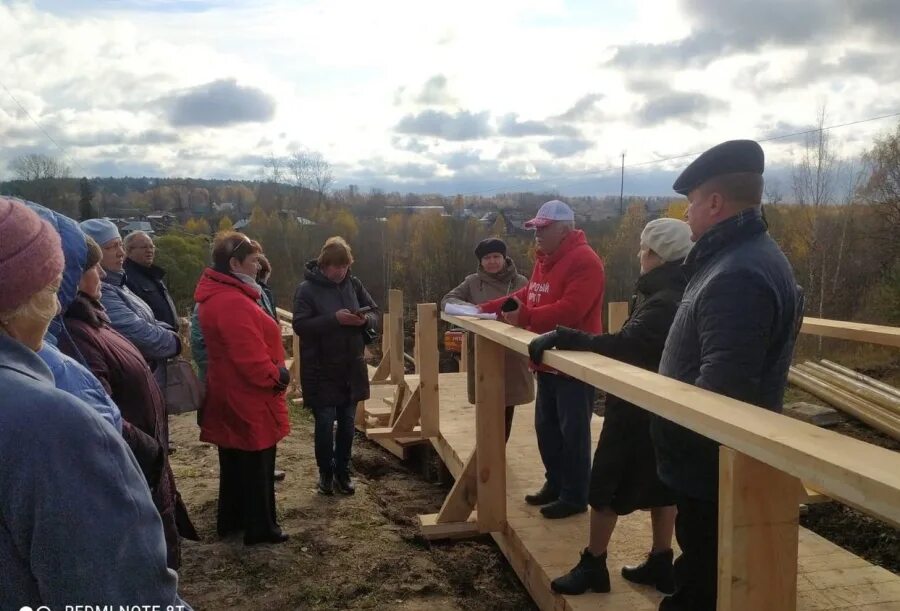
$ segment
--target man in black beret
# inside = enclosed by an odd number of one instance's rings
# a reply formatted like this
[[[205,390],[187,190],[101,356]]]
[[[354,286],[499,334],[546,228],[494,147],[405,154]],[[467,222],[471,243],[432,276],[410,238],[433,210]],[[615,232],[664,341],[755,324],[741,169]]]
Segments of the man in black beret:
[[[672,187],[689,198],[687,218],[695,245],[683,264],[689,280],[682,302],[668,336],[659,369],[660,374],[767,409],[780,412],[803,303],[790,264],[768,232],[760,211],[763,188],[764,153],[758,143],[744,139],[721,143],[701,155],[683,171]],[[662,600],[660,610],[715,611],[717,588],[718,447],[716,442],[661,417],[654,417],[651,428],[660,478],[677,494],[676,535],[683,554],[675,562],[677,593]]]

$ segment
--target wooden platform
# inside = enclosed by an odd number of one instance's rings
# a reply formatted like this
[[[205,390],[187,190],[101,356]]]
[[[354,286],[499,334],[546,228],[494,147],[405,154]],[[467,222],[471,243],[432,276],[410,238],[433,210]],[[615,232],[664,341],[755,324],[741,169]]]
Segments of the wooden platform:
[[[577,562],[579,553],[586,545],[588,530],[588,514],[557,521],[549,521],[541,517],[537,508],[524,504],[523,495],[539,488],[543,481],[543,472],[533,428],[533,409],[532,405],[517,407],[510,440],[507,446],[507,529],[492,536],[531,595],[541,609],[587,609],[656,610],[660,597],[653,589],[630,584],[620,577],[618,569],[624,564],[640,561],[650,546],[649,513],[639,512],[620,519],[610,546],[609,559],[612,587],[611,594],[590,594],[574,597],[557,596],[549,590],[550,580],[569,570]],[[801,527],[799,556],[798,609],[811,611],[823,609],[900,610],[900,576],[875,566]],[[440,436],[431,442],[455,478],[475,446],[475,408],[467,403],[465,374],[440,374]],[[374,388],[370,405],[381,407],[384,393]],[[592,423],[592,434],[595,444],[602,425],[602,419],[595,417]]]

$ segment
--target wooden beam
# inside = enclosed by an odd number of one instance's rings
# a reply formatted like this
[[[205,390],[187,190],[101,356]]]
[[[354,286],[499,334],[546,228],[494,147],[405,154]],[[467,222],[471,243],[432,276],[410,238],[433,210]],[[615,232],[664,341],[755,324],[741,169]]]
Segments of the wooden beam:
[[[720,448],[719,471],[718,562],[718,611],[795,611],[797,603],[797,563],[799,539],[799,508],[797,500],[798,479],[724,446]]]
[[[405,396],[409,390],[405,382],[401,382],[395,388],[391,405],[391,412],[389,422],[392,426],[402,410],[403,403],[405,399]]]
[[[405,393],[406,398],[404,399],[402,409],[392,424],[392,430],[398,432],[411,431],[419,423],[421,411],[420,390],[418,386],[410,393]]]
[[[462,335],[461,344],[461,348],[459,364],[459,372],[467,372],[472,365],[469,361],[469,333],[465,331]]]
[[[390,350],[388,350],[383,356],[381,361],[373,373],[370,383],[382,384],[383,383],[389,383],[388,379],[390,371]]]
[[[900,454],[863,442],[662,376],[597,354],[553,350],[544,354],[547,365],[619,397],[801,479],[809,485],[836,499],[900,527]],[[444,315],[444,320],[526,355],[528,343],[536,334],[500,322]]]
[[[355,414],[355,427],[359,429],[365,430],[366,426],[366,414],[365,401],[358,401]]]
[[[421,436],[421,428],[417,426],[412,429],[404,431],[396,431],[392,428],[385,427],[368,429],[366,432],[367,437],[371,439],[392,439],[397,441],[414,440],[418,441]]]
[[[506,523],[506,475],[505,452],[505,350],[501,345],[480,335],[476,339],[476,442],[478,525],[482,532],[503,531]]]
[[[623,326],[629,315],[629,302],[610,302],[608,305],[608,333],[617,333]]]
[[[437,521],[438,514],[422,514],[418,516],[420,530],[423,537],[427,540],[456,539],[469,538],[477,536],[481,534],[477,522],[477,511],[464,521],[458,522],[441,523]]]
[[[420,374],[420,322],[417,320],[414,324],[414,343],[413,350],[414,372],[416,374]]]
[[[900,347],[900,328],[860,323],[805,317],[801,329],[801,333],[854,341],[863,342],[895,347]]]
[[[404,368],[404,340],[403,317],[403,295],[401,290],[389,289],[389,311],[390,323],[389,327],[390,335],[389,341],[390,367],[390,379],[393,384],[399,384],[403,381],[405,373]]]
[[[382,382],[388,379],[390,371],[390,344],[389,339],[390,319],[388,314],[384,314],[382,318],[382,340],[381,345],[382,353],[382,357],[375,371],[370,378],[370,382]]]
[[[291,378],[291,382],[289,392],[290,395],[300,390],[300,374],[301,360],[300,356],[301,342],[299,335],[293,334],[292,339],[292,359],[289,371]]]
[[[421,411],[421,423],[423,435],[429,437],[437,437],[440,433],[439,372],[438,331],[437,305],[433,303],[417,305],[418,326],[417,331],[417,372],[420,376],[418,390],[420,395]]]
[[[445,499],[439,512],[437,521],[442,523],[457,522],[463,522],[469,518],[476,505],[478,488],[477,467],[477,450],[473,450],[466,461],[450,492]]]

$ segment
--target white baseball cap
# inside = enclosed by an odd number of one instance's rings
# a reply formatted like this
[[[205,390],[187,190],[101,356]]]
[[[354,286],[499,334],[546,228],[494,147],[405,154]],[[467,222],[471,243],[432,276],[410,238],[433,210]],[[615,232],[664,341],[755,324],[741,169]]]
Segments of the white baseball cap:
[[[523,226],[527,229],[534,229],[544,227],[558,221],[574,221],[574,212],[567,204],[559,200],[552,200],[543,204],[534,218],[525,222]]]

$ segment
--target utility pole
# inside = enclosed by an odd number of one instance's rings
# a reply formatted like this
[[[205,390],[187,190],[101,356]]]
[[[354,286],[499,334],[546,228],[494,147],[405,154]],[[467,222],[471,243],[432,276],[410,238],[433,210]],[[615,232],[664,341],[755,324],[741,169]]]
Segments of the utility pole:
[[[621,167],[620,197],[620,216],[624,216],[624,201],[623,197],[624,193],[624,178],[625,156],[624,150],[621,156],[622,160]]]

